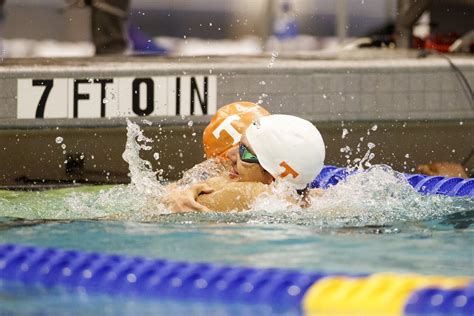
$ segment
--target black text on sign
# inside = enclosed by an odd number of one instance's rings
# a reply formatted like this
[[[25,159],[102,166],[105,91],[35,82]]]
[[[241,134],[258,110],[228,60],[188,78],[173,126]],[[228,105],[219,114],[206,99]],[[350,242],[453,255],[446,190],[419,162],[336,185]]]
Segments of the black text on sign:
[[[199,115],[213,115],[216,110],[216,76],[142,77],[99,78],[77,79],[67,78],[45,79],[18,79],[18,89],[17,118],[23,119],[42,118],[88,118],[138,116],[150,116]]]

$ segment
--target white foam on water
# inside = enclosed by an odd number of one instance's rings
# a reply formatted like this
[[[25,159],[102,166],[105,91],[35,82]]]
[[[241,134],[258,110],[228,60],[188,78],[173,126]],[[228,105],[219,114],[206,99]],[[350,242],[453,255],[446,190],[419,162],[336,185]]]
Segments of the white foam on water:
[[[316,224],[334,226],[350,226],[383,225],[399,221],[411,221],[429,219],[440,217],[463,210],[469,205],[474,206],[474,201],[465,198],[465,204],[455,203],[459,199],[438,195],[421,195],[409,184],[403,175],[384,165],[375,165],[364,171],[357,172],[338,184],[327,189],[321,197],[311,197],[311,207],[305,209],[299,208],[275,196],[261,196],[253,206],[251,212],[270,213],[277,217],[283,222],[296,222],[302,224]]]
[[[3,216],[38,219],[97,219],[154,222],[177,222],[181,223],[203,222],[265,224],[282,223],[336,227],[347,226],[383,225],[398,221],[407,221],[428,219],[445,216],[457,212],[474,208],[474,199],[462,199],[463,203],[458,203],[459,199],[437,195],[421,195],[412,188],[403,175],[394,171],[388,166],[378,165],[370,167],[364,171],[363,166],[373,158],[370,151],[375,146],[369,142],[367,154],[351,169],[358,171],[337,185],[326,189],[322,197],[312,197],[310,208],[302,208],[291,203],[287,199],[294,191],[287,187],[284,182],[277,182],[273,190],[273,195],[264,194],[257,199],[250,211],[223,213],[193,213],[173,214],[159,201],[166,192],[165,186],[157,180],[157,171],[154,171],[150,162],[140,157],[140,151],[152,150],[152,140],[145,136],[138,125],[127,119],[127,142],[122,158],[128,163],[131,181],[130,185],[122,185],[99,189],[92,187],[62,189],[43,192],[0,192],[0,209]],[[223,172],[226,168],[214,160],[209,160],[185,172],[182,180],[177,183],[182,188],[204,180],[202,176],[211,177]]]

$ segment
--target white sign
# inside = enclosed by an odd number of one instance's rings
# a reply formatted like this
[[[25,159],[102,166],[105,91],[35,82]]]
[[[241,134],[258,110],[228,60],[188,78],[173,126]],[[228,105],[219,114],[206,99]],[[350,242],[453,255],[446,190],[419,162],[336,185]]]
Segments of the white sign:
[[[88,118],[138,116],[156,116],[163,115],[167,116],[182,115],[213,115],[216,111],[216,101],[217,93],[215,76],[187,76],[173,77],[133,77],[77,79],[67,78],[45,79],[18,79],[17,119],[46,118]]]

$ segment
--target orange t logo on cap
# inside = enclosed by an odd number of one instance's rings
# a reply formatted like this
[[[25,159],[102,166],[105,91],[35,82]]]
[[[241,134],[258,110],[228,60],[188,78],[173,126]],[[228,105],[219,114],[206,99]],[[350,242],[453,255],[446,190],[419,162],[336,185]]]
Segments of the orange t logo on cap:
[[[282,179],[290,174],[294,177],[292,178],[297,178],[299,175],[299,173],[297,172],[292,168],[284,161],[283,160],[280,164],[280,166],[284,168],[285,170],[281,175]]]

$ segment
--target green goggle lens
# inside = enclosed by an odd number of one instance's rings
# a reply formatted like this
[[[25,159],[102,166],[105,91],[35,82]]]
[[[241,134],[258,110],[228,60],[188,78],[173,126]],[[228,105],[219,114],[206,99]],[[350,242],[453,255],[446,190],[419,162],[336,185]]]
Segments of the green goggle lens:
[[[240,159],[245,162],[252,163],[257,163],[259,162],[257,156],[251,153],[245,145],[241,144],[240,143],[239,149]]]

